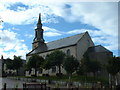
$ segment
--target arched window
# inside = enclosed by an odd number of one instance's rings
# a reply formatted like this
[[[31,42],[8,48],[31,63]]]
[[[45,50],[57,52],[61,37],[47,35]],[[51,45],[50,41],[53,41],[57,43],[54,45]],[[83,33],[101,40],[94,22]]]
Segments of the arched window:
[[[71,53],[69,48],[67,51],[67,55],[70,55]]]

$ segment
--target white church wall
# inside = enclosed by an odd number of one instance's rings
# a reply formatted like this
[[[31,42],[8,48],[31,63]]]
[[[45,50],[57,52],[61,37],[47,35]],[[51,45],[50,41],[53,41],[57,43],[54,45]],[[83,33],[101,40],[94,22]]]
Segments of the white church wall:
[[[67,50],[70,50],[70,55],[73,55],[76,59],[76,46],[68,46],[70,47],[66,47],[59,49],[55,49],[57,50],[61,50],[62,51],[66,54],[67,54]],[[50,51],[38,54],[41,56],[44,58],[45,58],[47,54],[49,54],[55,50],[51,50],[53,51]],[[52,69],[49,70],[49,74],[52,75],[56,75],[57,72],[58,74],[58,68],[56,66],[56,72],[52,72]],[[63,74],[66,74],[66,70],[65,72],[64,68],[61,67],[61,70]],[[43,73],[44,74],[48,74],[48,70],[45,70],[44,68]],[[40,75],[41,75],[41,74],[40,73]]]
[[[70,54],[74,56],[75,58],[76,56],[76,46],[68,46],[70,47],[65,47],[58,49],[53,50],[41,53],[39,55],[43,57],[44,59],[48,53],[49,54],[54,51],[56,50],[60,50],[64,52],[66,54],[67,54],[67,50],[70,50]],[[29,58],[29,57],[28,56],[28,58]]]
[[[91,38],[87,32],[86,32],[83,37],[79,40],[77,44],[77,49],[76,47],[77,51],[77,59],[80,60],[82,59],[85,52],[87,51],[88,47],[94,46],[94,44],[92,40],[91,39]]]
[[[64,52],[66,54],[67,54],[67,50],[71,51],[70,52],[70,55],[72,55],[76,58],[77,53],[76,52],[76,46],[74,45],[75,46],[63,47],[65,48],[56,49],[56,50],[60,50]],[[45,60],[46,55],[51,53],[51,52],[55,51],[55,50],[51,50],[51,51],[40,53],[39,56],[42,56]],[[52,75],[56,75],[57,72],[58,74],[58,68],[56,66],[56,72],[52,72],[52,69],[49,70],[49,74]],[[40,76],[43,74],[48,74],[48,70],[43,69],[43,73],[41,74],[42,73],[39,74],[38,72],[39,77]],[[66,70],[65,72],[64,67],[63,69],[61,65],[61,72],[64,74],[66,74]],[[31,56],[27,56],[27,63],[28,61]],[[27,72],[26,71],[26,76],[29,76],[29,73]],[[32,74],[34,73],[32,72],[30,73]]]

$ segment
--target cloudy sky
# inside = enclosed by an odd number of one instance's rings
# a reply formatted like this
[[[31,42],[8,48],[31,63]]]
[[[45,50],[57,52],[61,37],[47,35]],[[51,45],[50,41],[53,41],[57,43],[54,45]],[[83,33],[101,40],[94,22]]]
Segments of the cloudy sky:
[[[34,30],[36,26],[39,14],[40,13],[41,13],[44,32],[44,38],[46,42],[48,42],[62,38],[73,35],[88,31],[94,42],[96,46],[97,45],[101,44],[102,45],[108,49],[112,51],[113,51],[114,55],[118,56],[118,3],[116,2],[72,2],[74,1],[68,2],[62,1],[56,2],[49,0],[44,1],[42,0],[0,0],[0,17],[4,22],[1,23],[0,28],[0,55],[4,55],[5,58],[9,57],[10,58],[14,57],[13,56],[13,55],[22,56],[25,60],[25,56],[32,48],[32,43],[34,36]]]

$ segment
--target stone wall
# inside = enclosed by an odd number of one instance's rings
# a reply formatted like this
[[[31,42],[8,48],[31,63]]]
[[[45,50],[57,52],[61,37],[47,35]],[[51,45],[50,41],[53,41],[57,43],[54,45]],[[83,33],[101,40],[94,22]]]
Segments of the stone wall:
[[[94,44],[92,40],[91,39],[91,38],[88,33],[85,33],[83,37],[78,41],[76,49],[77,51],[77,59],[80,60],[82,59],[85,52],[87,51],[88,47],[94,46]]]

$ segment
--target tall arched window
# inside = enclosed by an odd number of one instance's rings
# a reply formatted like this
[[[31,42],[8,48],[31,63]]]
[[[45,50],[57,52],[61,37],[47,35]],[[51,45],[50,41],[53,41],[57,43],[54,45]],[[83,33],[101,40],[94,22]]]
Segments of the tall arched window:
[[[70,55],[71,53],[69,48],[67,51],[67,55]]]

